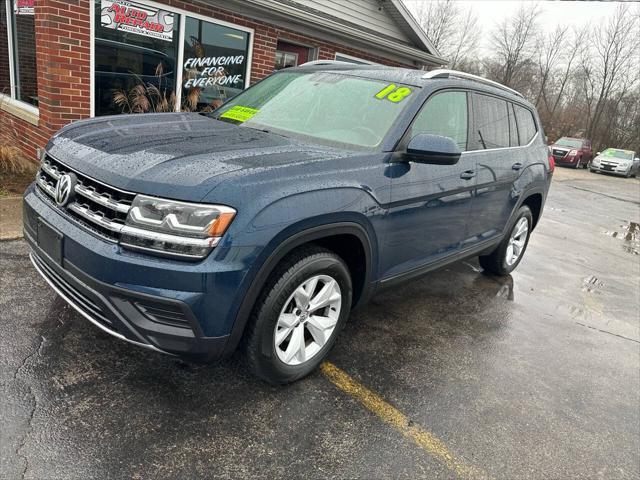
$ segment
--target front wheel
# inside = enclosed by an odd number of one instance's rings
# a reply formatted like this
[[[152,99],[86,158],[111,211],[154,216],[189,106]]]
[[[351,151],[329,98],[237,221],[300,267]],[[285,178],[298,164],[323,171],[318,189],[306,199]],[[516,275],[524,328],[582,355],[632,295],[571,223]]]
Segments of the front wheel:
[[[245,339],[245,354],[249,367],[254,374],[271,384],[286,384],[306,376],[320,364],[332,347],[339,331],[346,321],[350,312],[352,296],[352,284],[349,271],[343,260],[332,252],[321,247],[304,247],[285,258],[272,273],[255,305]]]
[[[491,273],[502,276],[510,274],[519,264],[527,247],[533,223],[531,211],[527,205],[520,207],[510,226],[509,235],[505,237],[496,249],[491,254],[479,257],[479,262],[483,269]]]

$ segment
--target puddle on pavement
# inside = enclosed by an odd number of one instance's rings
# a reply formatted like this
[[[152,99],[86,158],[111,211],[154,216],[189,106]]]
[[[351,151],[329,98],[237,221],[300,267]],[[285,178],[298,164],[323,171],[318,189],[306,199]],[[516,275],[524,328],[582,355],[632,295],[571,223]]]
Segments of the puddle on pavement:
[[[640,224],[636,222],[626,222],[620,226],[619,230],[611,231],[605,231],[604,234],[622,241],[623,243],[622,247],[624,251],[631,254],[640,255]]]

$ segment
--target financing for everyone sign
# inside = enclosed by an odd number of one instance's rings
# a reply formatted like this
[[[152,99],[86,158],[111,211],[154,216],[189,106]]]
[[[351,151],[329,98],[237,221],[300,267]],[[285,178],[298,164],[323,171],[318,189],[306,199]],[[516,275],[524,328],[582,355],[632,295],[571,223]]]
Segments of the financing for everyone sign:
[[[236,87],[237,83],[244,84],[243,75],[239,74],[228,74],[227,68],[235,66],[242,66],[245,61],[245,55],[237,55],[233,56],[206,57],[200,58],[187,58],[184,63],[185,73],[184,77],[185,79],[184,88],[205,88],[214,85]]]
[[[133,2],[121,0],[101,0],[101,24],[103,27],[155,38],[166,41],[172,41],[173,37],[173,32],[174,14],[164,10],[154,8]]]
[[[14,0],[14,11],[16,15],[34,15],[35,0]]]

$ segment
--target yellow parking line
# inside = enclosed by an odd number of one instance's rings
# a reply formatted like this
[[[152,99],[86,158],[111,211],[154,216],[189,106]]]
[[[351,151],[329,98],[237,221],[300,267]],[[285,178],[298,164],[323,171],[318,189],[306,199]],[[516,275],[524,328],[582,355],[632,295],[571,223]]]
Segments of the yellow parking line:
[[[358,401],[369,410],[404,435],[412,440],[426,452],[434,456],[449,469],[455,472],[458,476],[471,479],[488,478],[487,474],[480,470],[468,465],[456,458],[443,442],[431,433],[414,424],[410,424],[409,420],[404,414],[388,403],[381,397],[353,379],[345,372],[331,363],[325,361],[321,366],[321,371],[335,386]]]

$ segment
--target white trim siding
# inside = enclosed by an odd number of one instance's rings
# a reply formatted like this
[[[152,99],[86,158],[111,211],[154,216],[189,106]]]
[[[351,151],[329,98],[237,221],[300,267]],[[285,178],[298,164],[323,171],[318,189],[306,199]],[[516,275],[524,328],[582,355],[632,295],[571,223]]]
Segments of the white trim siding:
[[[346,61],[352,60],[360,64],[376,65],[380,65],[381,64],[375,62],[364,59],[350,55],[342,53],[338,51],[337,51],[334,56],[335,61],[340,61],[339,57],[346,59]]]

